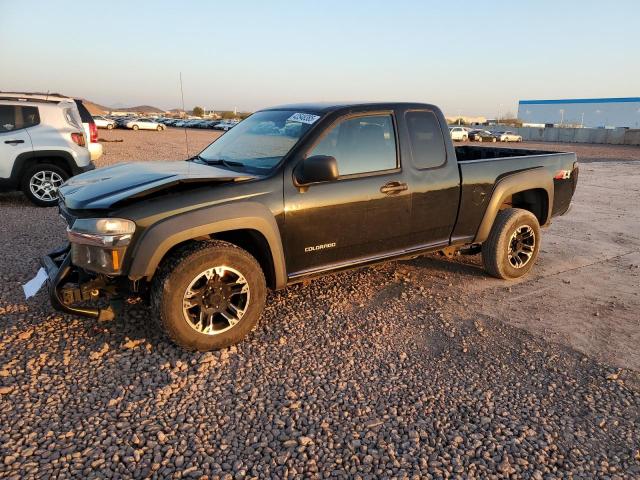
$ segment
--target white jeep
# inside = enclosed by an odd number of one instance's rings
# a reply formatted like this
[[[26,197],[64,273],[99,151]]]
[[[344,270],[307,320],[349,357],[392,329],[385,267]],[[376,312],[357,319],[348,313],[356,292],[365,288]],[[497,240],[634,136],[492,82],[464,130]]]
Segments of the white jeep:
[[[70,177],[94,168],[78,107],[72,99],[53,96],[7,93],[0,92],[0,190],[21,190],[37,206],[52,206],[58,203],[58,187]]]

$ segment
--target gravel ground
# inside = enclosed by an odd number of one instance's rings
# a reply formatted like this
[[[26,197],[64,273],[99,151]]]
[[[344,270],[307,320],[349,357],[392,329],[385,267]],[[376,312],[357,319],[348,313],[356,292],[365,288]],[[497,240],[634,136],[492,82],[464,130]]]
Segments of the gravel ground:
[[[131,303],[119,320],[102,324],[52,312],[43,293],[25,302],[19,286],[36,271],[35,257],[64,240],[63,227],[54,210],[33,209],[19,194],[0,194],[3,217],[2,243],[14,254],[0,257],[0,478],[143,478],[580,478],[640,478],[640,376],[635,369],[613,367],[567,345],[498,320],[477,305],[482,293],[470,287],[483,284],[499,285],[461,263],[432,257],[396,262],[329,277],[270,295],[267,309],[257,329],[239,346],[208,354],[188,354],[171,345],[155,330],[145,306]],[[131,132],[101,132],[101,137],[125,140],[121,143],[105,143],[104,165],[126,159],[181,158],[181,131]],[[189,132],[191,148],[201,148],[216,134],[209,132]],[[508,296],[492,297],[497,309],[507,311]],[[581,173],[581,178],[596,179],[597,171]],[[51,225],[36,236],[34,225]]]

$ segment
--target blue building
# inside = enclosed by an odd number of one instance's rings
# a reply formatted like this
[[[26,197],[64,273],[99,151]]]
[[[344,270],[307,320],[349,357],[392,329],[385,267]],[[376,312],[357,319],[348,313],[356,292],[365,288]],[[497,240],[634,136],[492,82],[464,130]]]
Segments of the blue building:
[[[611,128],[624,127],[636,129],[640,127],[640,97],[627,97],[623,98],[564,99],[560,100],[520,100],[518,108],[518,118],[525,124],[541,125],[547,124],[590,127],[595,128],[604,127]]]

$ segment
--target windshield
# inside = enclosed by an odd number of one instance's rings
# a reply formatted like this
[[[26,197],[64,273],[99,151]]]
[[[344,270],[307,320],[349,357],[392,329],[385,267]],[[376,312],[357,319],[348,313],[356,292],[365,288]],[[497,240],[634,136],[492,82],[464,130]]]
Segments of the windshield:
[[[318,120],[320,116],[290,111],[262,111],[252,115],[231,129],[200,153],[197,159],[206,163],[219,163],[235,166],[240,166],[247,169],[268,170],[273,169],[293,147],[306,131]]]

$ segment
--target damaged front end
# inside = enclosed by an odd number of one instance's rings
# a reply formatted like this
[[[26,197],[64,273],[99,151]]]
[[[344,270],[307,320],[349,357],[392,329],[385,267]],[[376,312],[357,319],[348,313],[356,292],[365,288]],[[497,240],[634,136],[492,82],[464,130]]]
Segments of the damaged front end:
[[[56,310],[67,313],[96,319],[100,321],[106,321],[114,319],[119,304],[118,297],[118,288],[116,282],[102,274],[90,274],[72,265],[71,260],[71,245],[69,244],[64,247],[53,251],[41,258],[41,263],[48,275],[48,291],[51,304]],[[111,301],[106,308],[83,306],[89,302],[96,302],[101,298],[106,298]]]
[[[120,294],[131,291],[128,278],[122,274],[123,260],[135,230],[135,223],[127,219],[113,218],[74,218],[67,230],[69,244],[43,257],[41,262],[47,273],[50,301],[55,309],[68,313],[107,321],[114,318],[117,307],[121,305]],[[83,306],[90,302],[94,303],[105,299],[109,300],[109,306],[105,308]]]

